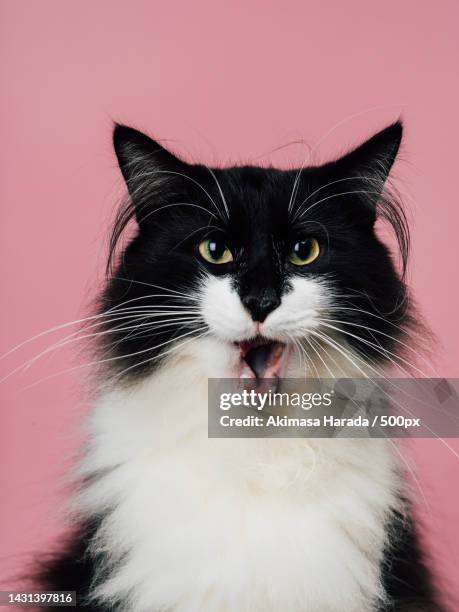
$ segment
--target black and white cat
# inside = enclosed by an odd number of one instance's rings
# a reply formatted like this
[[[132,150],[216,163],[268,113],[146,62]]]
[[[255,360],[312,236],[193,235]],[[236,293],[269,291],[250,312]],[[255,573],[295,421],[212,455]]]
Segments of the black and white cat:
[[[131,612],[430,612],[440,610],[422,557],[405,494],[396,451],[390,441],[378,439],[209,439],[207,433],[207,378],[373,376],[405,351],[413,320],[405,282],[373,228],[379,216],[390,222],[398,239],[404,269],[408,251],[408,230],[402,209],[387,192],[386,182],[400,144],[403,126],[396,122],[341,158],[321,166],[289,171],[252,167],[216,169],[185,163],[142,133],[119,125],[114,130],[114,146],[130,197],[118,217],[112,236],[108,283],[100,302],[100,314],[89,324],[102,337],[97,397],[88,424],[88,445],[78,473],[82,483],[75,501],[75,532],[67,547],[43,568],[43,582],[48,588],[78,590],[79,605],[95,612],[113,610]],[[137,231],[120,254],[120,240],[131,221],[137,224]]]

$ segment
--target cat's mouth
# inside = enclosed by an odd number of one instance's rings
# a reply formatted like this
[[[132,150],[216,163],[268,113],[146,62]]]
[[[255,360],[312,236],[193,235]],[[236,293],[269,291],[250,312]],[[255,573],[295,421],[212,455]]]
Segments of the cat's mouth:
[[[280,378],[283,374],[286,362],[288,350],[287,345],[278,341],[274,341],[258,336],[256,338],[242,341],[235,343],[240,353],[240,378],[254,378],[258,379],[269,378]]]

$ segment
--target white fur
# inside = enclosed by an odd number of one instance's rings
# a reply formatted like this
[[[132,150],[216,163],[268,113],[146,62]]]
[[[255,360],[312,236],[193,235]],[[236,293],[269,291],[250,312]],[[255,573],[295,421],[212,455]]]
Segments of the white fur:
[[[80,470],[82,474],[105,474],[79,494],[76,507],[83,516],[103,512],[108,513],[94,546],[108,553],[113,565],[109,578],[95,594],[108,602],[123,601],[126,610],[137,612],[326,612],[371,612],[383,595],[378,570],[386,540],[385,524],[398,503],[399,483],[396,464],[386,440],[318,439],[208,439],[207,434],[207,377],[231,375],[238,356],[230,342],[256,333],[253,323],[226,279],[213,279],[203,286],[203,314],[212,334],[182,347],[159,371],[133,389],[115,389],[101,397],[89,421],[89,448]],[[273,338],[285,338],[287,333],[304,334],[316,324],[319,313],[327,304],[325,287],[318,282],[295,279],[292,291],[283,298],[281,306],[267,317],[262,333]]]
[[[283,295],[280,306],[269,314],[264,323],[260,325],[259,329],[243,306],[236,290],[232,287],[231,280],[226,277],[209,277],[205,280],[202,291],[202,311],[204,320],[215,337],[231,342],[242,340],[260,333],[269,339],[289,340],[288,334],[292,334],[297,337],[303,336],[307,330],[318,326],[319,313],[325,309],[329,302],[326,286],[322,280],[293,277],[291,281],[291,290]]]

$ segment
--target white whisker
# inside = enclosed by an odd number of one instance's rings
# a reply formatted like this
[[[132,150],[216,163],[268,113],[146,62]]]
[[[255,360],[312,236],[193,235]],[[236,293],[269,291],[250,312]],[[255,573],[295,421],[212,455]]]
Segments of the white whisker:
[[[162,343],[161,344],[137,351],[133,353],[114,356],[78,365],[53,374],[27,386],[25,389],[28,389],[58,376],[94,366],[98,366],[102,364],[119,360],[124,359],[156,350],[166,345],[197,332],[199,329],[195,330],[192,330],[176,338],[171,339]]]
[[[199,339],[209,334],[206,326],[205,326],[192,332],[206,330],[201,334],[186,341],[163,352],[158,355],[152,357],[139,363],[133,365],[123,370],[116,375],[116,379],[118,379],[125,375],[128,371],[164,357],[165,356],[177,350],[183,346]],[[177,341],[184,337],[190,334],[184,334],[166,343],[163,344],[167,344],[173,341]]]
[[[225,209],[228,220],[229,220],[230,216],[228,206],[220,184],[214,172],[210,167],[206,166],[205,166],[213,178],[216,184],[219,191],[222,202]]]
[[[325,319],[321,319],[321,324],[324,326],[339,332],[355,339],[374,349],[386,358],[396,367],[397,367],[407,374],[409,373],[392,359],[391,356],[401,361],[422,375],[423,377],[427,377],[427,375],[414,365],[396,354],[383,347],[357,335],[325,322]],[[364,328],[364,326],[359,326]]]

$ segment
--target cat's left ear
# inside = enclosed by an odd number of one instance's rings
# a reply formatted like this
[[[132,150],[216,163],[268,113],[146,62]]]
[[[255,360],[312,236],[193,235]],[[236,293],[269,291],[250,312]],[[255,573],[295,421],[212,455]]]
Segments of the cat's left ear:
[[[343,157],[332,163],[336,165],[336,169],[340,172],[355,174],[361,174],[369,173],[371,178],[379,178],[383,183],[387,179],[399,149],[402,137],[403,127],[401,122],[397,121],[379,132],[359,146]]]
[[[376,204],[380,199],[390,172],[398,152],[402,138],[403,129],[401,121],[397,121],[379,132],[353,150],[342,157],[321,167],[324,174],[323,179],[327,181],[329,185],[326,189],[326,196],[330,195],[330,202],[335,199],[342,200],[344,206],[348,206],[352,203],[360,204],[360,220],[374,222],[377,213]]]
[[[121,125],[116,125],[113,134],[113,143],[119,166],[125,180],[130,196],[135,208],[137,219],[140,225],[151,217],[150,213],[159,205],[166,204],[171,198],[181,193],[184,188],[184,181],[190,173],[192,166],[184,162],[166,149],[160,144],[141,132],[129,127]]]

